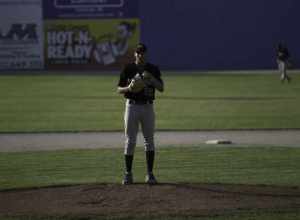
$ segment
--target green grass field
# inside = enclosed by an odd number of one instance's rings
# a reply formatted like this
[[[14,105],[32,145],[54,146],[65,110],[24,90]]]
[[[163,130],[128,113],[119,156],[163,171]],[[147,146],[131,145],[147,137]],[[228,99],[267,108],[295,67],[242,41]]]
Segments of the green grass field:
[[[300,186],[300,176],[299,172],[300,166],[300,148],[276,147],[212,147],[205,146],[185,147],[167,147],[158,149],[155,172],[160,182],[181,183],[189,182],[194,183],[226,183],[249,184],[260,184],[286,186]],[[0,189],[20,188],[44,186],[89,183],[121,183],[123,176],[123,156],[122,149],[100,149],[96,150],[80,150],[37,152],[0,153]],[[144,153],[142,147],[138,147],[135,155],[134,166],[135,181],[143,183],[146,171]]]
[[[156,107],[157,117],[157,128],[161,130],[187,130],[210,129],[233,129],[300,128],[300,74],[296,71],[291,74],[293,81],[289,84],[280,84],[278,73],[274,72],[256,71],[252,74],[222,74],[215,72],[211,72],[199,74],[183,73],[181,75],[166,73],[163,78],[165,82],[165,92],[157,95]],[[57,74],[53,75],[0,75],[0,132],[32,132],[55,131],[92,131],[123,130],[123,122],[124,100],[122,96],[116,93],[116,87],[118,79],[118,75],[61,75]]]
[[[256,71],[252,74],[221,74],[212,72],[200,74],[166,74],[164,78],[166,86],[166,93],[158,94],[155,106],[157,114],[157,128],[163,130],[233,129],[263,129],[300,128],[300,74],[295,70],[291,75],[293,79],[292,84],[281,84],[277,72]],[[95,131],[122,130],[123,124],[124,99],[116,93],[117,75],[56,75],[0,75],[0,132]],[[284,147],[222,147],[213,147],[204,145],[191,147],[163,147],[158,149],[155,167],[156,174],[160,182],[223,183],[278,185],[300,187],[300,149]],[[45,186],[93,183],[121,183],[123,171],[123,162],[122,149],[100,149],[98,150],[80,150],[37,152],[0,153],[0,190]],[[268,212],[256,210],[225,216],[203,217],[164,217],[155,219],[177,220],[181,219],[190,220],[230,220],[268,220],[279,219],[288,220],[300,219],[300,212],[294,209],[288,212]],[[135,179],[142,182],[145,174],[145,158],[141,148],[137,148],[134,164]],[[78,220],[83,218],[66,216],[62,217],[52,217],[25,216],[21,217],[0,217],[0,220]],[[83,219],[95,220],[116,218],[91,217]]]

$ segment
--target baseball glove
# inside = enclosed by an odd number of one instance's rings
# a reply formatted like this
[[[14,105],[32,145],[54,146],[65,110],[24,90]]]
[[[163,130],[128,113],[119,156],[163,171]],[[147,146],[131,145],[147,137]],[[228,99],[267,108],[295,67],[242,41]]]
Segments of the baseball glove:
[[[286,63],[288,69],[293,69],[293,62],[290,60],[289,59]]]
[[[151,85],[152,83],[153,78],[152,74],[146,71],[144,71],[142,75],[143,75],[144,81],[147,85]]]
[[[143,80],[142,81],[141,77],[136,77],[132,79],[130,84],[129,86],[130,92],[137,93],[144,89],[145,88],[145,84]]]

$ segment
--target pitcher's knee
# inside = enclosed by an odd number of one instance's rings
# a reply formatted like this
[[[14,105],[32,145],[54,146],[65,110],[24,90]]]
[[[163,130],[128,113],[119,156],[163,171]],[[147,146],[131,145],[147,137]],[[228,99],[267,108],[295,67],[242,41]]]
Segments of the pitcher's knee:
[[[155,147],[154,144],[154,138],[152,137],[144,137],[144,141],[145,151],[153,151]]]
[[[155,150],[155,146],[153,142],[151,143],[146,143],[144,144],[145,150],[146,151],[154,151]]]

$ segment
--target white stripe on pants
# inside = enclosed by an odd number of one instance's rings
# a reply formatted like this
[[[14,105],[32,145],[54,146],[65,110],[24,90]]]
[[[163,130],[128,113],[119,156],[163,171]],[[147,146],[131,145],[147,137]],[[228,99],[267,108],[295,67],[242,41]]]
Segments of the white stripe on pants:
[[[144,137],[144,141],[145,151],[154,151],[155,148],[154,143],[155,116],[153,104],[141,104],[143,105],[135,104],[129,104],[129,100],[126,101],[126,107],[124,116],[125,134],[125,146],[124,155],[133,155],[136,145],[137,135],[139,128],[140,123],[142,131]]]

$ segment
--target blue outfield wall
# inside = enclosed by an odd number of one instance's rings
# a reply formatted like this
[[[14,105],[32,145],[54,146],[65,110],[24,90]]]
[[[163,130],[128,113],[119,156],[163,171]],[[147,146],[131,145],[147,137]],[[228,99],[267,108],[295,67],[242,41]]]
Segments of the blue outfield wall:
[[[149,60],[154,63],[158,64],[162,69],[177,70],[228,70],[251,69],[272,69],[276,68],[275,53],[275,46],[277,42],[281,41],[285,42],[289,49],[295,66],[297,67],[297,63],[300,57],[300,48],[299,44],[300,36],[300,29],[298,25],[300,18],[300,0],[239,0],[189,0],[185,1],[179,0],[152,0],[150,1],[140,1],[141,35],[141,41],[147,44],[149,48]]]

